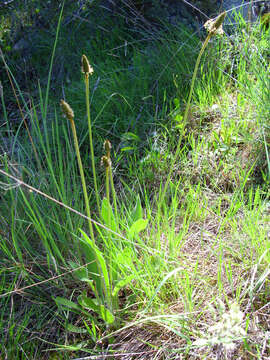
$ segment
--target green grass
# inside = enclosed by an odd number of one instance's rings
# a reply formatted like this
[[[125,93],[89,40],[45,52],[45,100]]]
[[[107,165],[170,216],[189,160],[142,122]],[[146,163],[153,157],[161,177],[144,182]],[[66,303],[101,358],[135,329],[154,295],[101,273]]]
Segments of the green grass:
[[[261,359],[270,355],[266,335],[269,304],[269,180],[269,34],[255,26],[250,33],[242,23],[232,39],[225,36],[212,39],[201,58],[188,112],[187,105],[194,66],[202,44],[199,39],[183,28],[170,27],[151,33],[141,29],[135,35],[121,26],[110,33],[99,29],[89,41],[85,35],[87,21],[79,20],[67,43],[59,20],[54,48],[51,43],[44,46],[45,56],[51,64],[46,84],[44,67],[40,74],[40,84],[29,101],[16,79],[16,69],[5,55],[5,61],[27,118],[33,145],[29,140],[23,120],[16,126],[9,122],[9,110],[14,101],[5,90],[2,99],[5,122],[0,134],[7,145],[1,159],[0,250],[1,268],[0,357],[19,359],[70,359],[101,354],[105,347],[111,353],[144,353],[133,357],[142,359],[213,358],[220,352],[224,359],[243,356]],[[63,94],[75,113],[74,122],[78,137],[79,151],[75,151],[70,121],[65,120],[59,108],[60,95],[48,91],[54,83],[54,67],[65,68],[68,81],[63,82]],[[90,104],[85,103],[84,83],[80,73],[80,58],[85,52],[95,70],[90,80]],[[88,125],[92,129],[98,190],[93,179]],[[77,162],[80,151],[87,188],[82,192],[81,178]],[[86,196],[89,200],[94,236],[89,229],[89,215],[86,211]],[[112,142],[111,155],[102,148],[105,138]],[[237,303],[241,312],[235,321],[229,317],[238,309],[231,303]],[[224,320],[229,318],[231,332],[224,334]],[[100,166],[101,157],[112,160],[112,165]],[[87,121],[87,109],[91,111],[91,122]],[[234,344],[234,349],[229,351],[227,346]],[[33,63],[39,68],[38,57]]]

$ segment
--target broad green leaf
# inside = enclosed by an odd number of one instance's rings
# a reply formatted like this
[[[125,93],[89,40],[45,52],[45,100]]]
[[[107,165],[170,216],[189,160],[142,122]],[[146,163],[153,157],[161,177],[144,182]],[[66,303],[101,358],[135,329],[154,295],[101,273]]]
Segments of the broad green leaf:
[[[83,237],[79,239],[82,241],[84,245],[88,246],[83,249],[88,252],[86,254],[85,252],[86,260],[90,263],[87,265],[88,273],[88,279],[83,277],[79,280],[86,282],[90,285],[91,288],[96,288],[100,293],[102,285],[101,282],[101,278],[98,273],[100,273],[98,264],[96,260],[95,247],[93,240],[85,233],[81,230],[80,230],[83,235]]]
[[[71,310],[72,311],[79,312],[82,314],[83,314],[88,317],[92,317],[91,316],[88,312],[84,310],[77,304],[67,299],[60,297],[59,297],[54,298],[54,299],[57,305],[61,307],[62,306]]]
[[[116,260],[117,264],[121,265],[122,264],[126,264],[126,265],[134,263],[133,262],[133,258],[134,254],[131,248],[127,247],[126,246],[123,250],[118,252],[117,255]]]
[[[78,299],[78,301],[82,307],[89,309],[90,309],[96,313],[108,324],[110,324],[114,322],[115,318],[113,314],[103,305],[98,305],[96,299],[92,299],[84,295],[80,295]]]
[[[105,287],[104,291],[106,296],[108,297],[109,296],[110,288],[110,282],[109,275],[107,269],[106,263],[102,254],[96,247],[96,256],[97,256],[100,267],[100,269],[102,272],[100,275],[103,277],[104,281]]]
[[[128,284],[134,279],[134,275],[131,275],[126,278],[119,281],[115,286],[113,290],[112,295],[114,298],[118,293],[118,292]]]
[[[179,114],[178,113],[175,117],[175,121],[181,123],[183,119],[183,116]]]
[[[65,298],[61,297],[57,297],[54,299],[57,304],[57,305],[61,305],[67,307],[71,309],[79,310],[79,311],[81,310],[80,306],[79,306],[75,303]]]
[[[90,309],[97,313],[99,313],[99,306],[98,306],[96,301],[90,298],[83,294],[81,294],[78,298],[78,303],[84,308]]]
[[[78,280],[83,281],[88,281],[89,279],[89,277],[87,267],[81,267],[80,269],[76,270],[72,273]],[[80,266],[74,262],[70,261],[69,262],[70,266],[74,269],[78,268]]]
[[[136,204],[133,210],[130,215],[132,223],[133,223],[142,218],[143,218],[143,210],[141,204],[140,198],[138,194],[136,201]]]
[[[112,324],[115,320],[115,318],[113,314],[106,308],[105,307],[104,305],[100,305],[100,311],[99,313],[102,319],[108,324]]]
[[[146,219],[140,219],[135,222],[135,224],[134,222],[130,228],[128,233],[130,238],[132,238],[140,232],[144,230],[147,226],[148,224],[148,220]]]
[[[101,214],[102,218],[104,221],[105,225],[111,229],[111,230],[115,231],[117,230],[114,213],[113,212],[110,203],[107,198],[104,198],[102,201]]]
[[[107,297],[111,295],[109,294],[110,288],[110,282],[109,275],[107,270],[106,263],[103,256],[101,252],[97,247],[89,238],[84,231],[80,229],[80,233],[81,232],[83,236],[92,248],[95,253],[98,264],[99,275],[104,279],[104,282],[105,288],[103,289],[105,294]]]

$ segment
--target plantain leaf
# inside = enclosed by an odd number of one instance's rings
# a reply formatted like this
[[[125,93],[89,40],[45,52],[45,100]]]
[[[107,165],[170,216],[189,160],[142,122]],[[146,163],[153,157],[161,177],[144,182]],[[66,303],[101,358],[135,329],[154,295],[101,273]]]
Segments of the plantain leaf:
[[[125,287],[128,284],[134,279],[134,275],[131,275],[127,277],[126,278],[119,281],[117,283],[114,287],[112,294],[113,297],[115,297],[121,289]]]
[[[89,279],[88,271],[87,267],[82,267],[77,270],[73,271],[72,275],[78,279],[78,280],[83,281],[88,281]],[[78,268],[79,266],[78,264],[72,261],[69,261],[69,265],[74,269]]]
[[[101,213],[102,218],[104,221],[105,225],[111,229],[111,230],[116,231],[117,229],[115,218],[111,205],[107,198],[105,198],[102,200]]]
[[[83,308],[85,308],[90,309],[96,313],[108,324],[110,324],[114,322],[115,318],[113,314],[103,305],[98,305],[96,299],[91,299],[84,294],[79,296],[78,301]]]
[[[133,223],[128,232],[129,236],[129,238],[133,238],[134,236],[138,234],[146,228],[148,224],[148,220],[146,219],[140,219]]]
[[[95,299],[94,300],[88,297],[84,294],[82,294],[78,297],[78,301],[80,305],[84,308],[93,310],[94,312],[99,313],[99,307]]]
[[[102,319],[108,324],[112,324],[115,320],[115,318],[113,314],[106,308],[105,307],[104,305],[100,305],[100,311],[99,313]]]
[[[69,323],[68,325],[67,323],[66,329],[70,332],[79,333],[83,334],[81,333],[87,333],[87,329],[75,326],[74,325]]]
[[[142,208],[140,198],[138,194],[136,201],[136,204],[132,212],[131,213],[130,217],[132,222],[133,223],[142,218],[143,218],[143,210]]]
[[[88,317],[91,317],[91,315],[77,304],[65,298],[61,297],[56,297],[54,299],[57,305],[61,308],[61,307],[68,308],[68,309],[77,313],[79,312],[80,313]]]
[[[58,305],[67,307],[71,309],[80,310],[81,310],[80,306],[79,306],[75,303],[65,298],[61,297],[57,297],[54,299],[57,304]]]
[[[94,243],[92,242],[84,231],[80,230],[84,238],[89,244],[92,248],[95,253],[96,258],[98,263],[98,268],[100,277],[103,278],[104,284],[103,289],[104,293],[108,298],[110,295],[110,280],[109,275],[107,269],[106,263],[102,254],[102,253]]]

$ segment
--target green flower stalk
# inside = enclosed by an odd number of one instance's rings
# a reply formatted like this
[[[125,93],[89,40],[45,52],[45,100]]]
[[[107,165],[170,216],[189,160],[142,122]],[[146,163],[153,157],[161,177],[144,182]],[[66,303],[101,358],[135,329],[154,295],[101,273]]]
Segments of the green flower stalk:
[[[61,108],[65,117],[70,121],[71,126],[74,140],[74,144],[79,168],[80,174],[83,190],[84,197],[86,210],[88,218],[88,222],[90,234],[93,241],[94,242],[95,242],[94,237],[94,233],[92,223],[90,219],[91,219],[91,215],[88,196],[87,191],[83,167],[80,154],[78,140],[76,132],[75,124],[74,119],[74,113],[72,109],[68,103],[61,99],[60,104]]]
[[[65,117],[72,123],[74,122],[74,113],[72,109],[69,104],[62,99],[60,102],[60,106]]]
[[[206,22],[204,26],[208,31],[208,35],[204,42],[197,58],[191,82],[191,85],[187,102],[183,118],[183,131],[180,136],[178,142],[175,154],[172,160],[170,167],[169,173],[165,184],[164,189],[159,201],[160,206],[161,206],[166,195],[167,190],[171,177],[173,171],[178,157],[181,149],[181,144],[184,133],[184,131],[187,121],[190,108],[191,100],[193,93],[194,85],[198,70],[201,59],[202,56],[211,38],[216,35],[222,35],[223,33],[222,25],[226,15],[226,11],[219,15],[216,19],[211,19]]]
[[[106,156],[102,156],[101,160],[101,164],[105,167],[106,187],[106,197],[108,201],[109,203],[110,201],[110,189],[109,184],[110,178],[109,176],[111,164],[111,159]]]
[[[201,59],[202,56],[211,38],[216,35],[222,35],[223,33],[222,24],[225,18],[226,14],[226,12],[224,12],[218,16],[216,20],[212,20],[212,19],[208,20],[204,25],[204,26],[208,31],[208,35],[204,42],[199,54],[196,62],[195,67],[192,78],[190,91],[183,119],[184,127],[186,123],[190,107],[191,99],[193,92],[195,80],[197,75],[198,69]]]
[[[111,143],[108,141],[110,140],[105,140],[104,144],[105,156],[103,156],[101,161],[102,161],[103,166],[105,166],[106,178],[106,196],[109,202],[110,202],[110,195],[109,184],[110,180],[111,164],[110,152],[111,150]]]
[[[115,215],[116,215],[116,218],[118,218],[117,213],[117,208],[116,193],[115,191],[113,177],[112,172],[112,168],[111,155],[110,157],[111,151],[111,144],[109,140],[106,140],[104,143],[104,147],[106,155],[106,157],[110,160],[109,175],[111,187],[112,193],[113,202]]]
[[[113,184],[112,177],[112,165],[110,155],[111,148],[111,144],[108,139],[104,143],[105,156],[102,156],[101,160],[101,164],[105,167],[106,189],[106,196],[108,203],[108,204],[110,208],[110,182],[111,180],[111,185],[114,202],[115,210],[115,212],[117,212],[116,207],[116,197]],[[113,268],[112,264],[112,260],[110,257],[109,262],[109,271],[110,277],[109,275],[110,283],[110,292],[112,291],[113,285],[113,274],[112,270]],[[111,209],[109,208],[108,211],[108,223],[110,229],[111,227]],[[118,309],[118,305],[117,298],[111,298],[112,302],[114,302],[113,307]],[[111,242],[112,242],[112,235],[109,231],[108,236]],[[116,218],[114,216],[114,223]]]
[[[85,86],[86,104],[87,111],[88,127],[89,135],[90,147],[91,157],[93,176],[94,182],[94,186],[96,198],[97,207],[98,209],[99,215],[101,214],[100,205],[99,193],[98,190],[96,172],[95,167],[94,150],[93,145],[92,130],[90,113],[89,92],[89,75],[92,75],[94,71],[85,55],[83,55],[81,61],[81,70],[84,75]]]

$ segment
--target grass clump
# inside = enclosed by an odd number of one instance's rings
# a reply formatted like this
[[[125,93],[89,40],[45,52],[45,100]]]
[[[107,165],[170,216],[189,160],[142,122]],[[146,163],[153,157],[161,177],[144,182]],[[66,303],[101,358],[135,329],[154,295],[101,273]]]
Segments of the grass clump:
[[[117,56],[104,58],[100,49],[95,58],[95,72],[89,86],[89,76],[94,72],[84,54],[82,58],[83,83],[79,86],[77,75],[63,91],[71,106],[61,99],[61,105],[70,125],[59,119],[58,106],[54,108],[54,98],[50,99],[50,82],[57,45],[56,39],[45,93],[39,88],[39,102],[34,97],[28,104],[20,88],[16,85],[28,119],[37,155],[22,132],[22,125],[14,130],[6,117],[6,129],[0,134],[4,137],[8,131],[12,150],[1,157],[1,249],[1,317],[3,353],[10,358],[67,358],[106,356],[121,358],[148,359],[207,358],[268,357],[269,349],[265,335],[269,303],[269,153],[268,56],[269,32],[262,32],[255,27],[253,32],[239,31],[234,38],[213,36],[224,18],[224,13],[213,22],[202,48],[198,47],[199,39],[194,40],[191,48],[186,44],[191,35],[172,27],[171,34],[184,36],[183,46],[173,40],[168,42],[168,33],[160,31],[148,42],[132,44],[129,39]],[[106,45],[103,52],[116,51]],[[37,333],[36,343],[28,340]],[[189,62],[183,54],[193,54]],[[59,20],[57,36],[61,33]],[[48,344],[55,350],[50,354]],[[0,98],[5,102],[5,91]],[[121,54],[126,48],[128,56]]]

